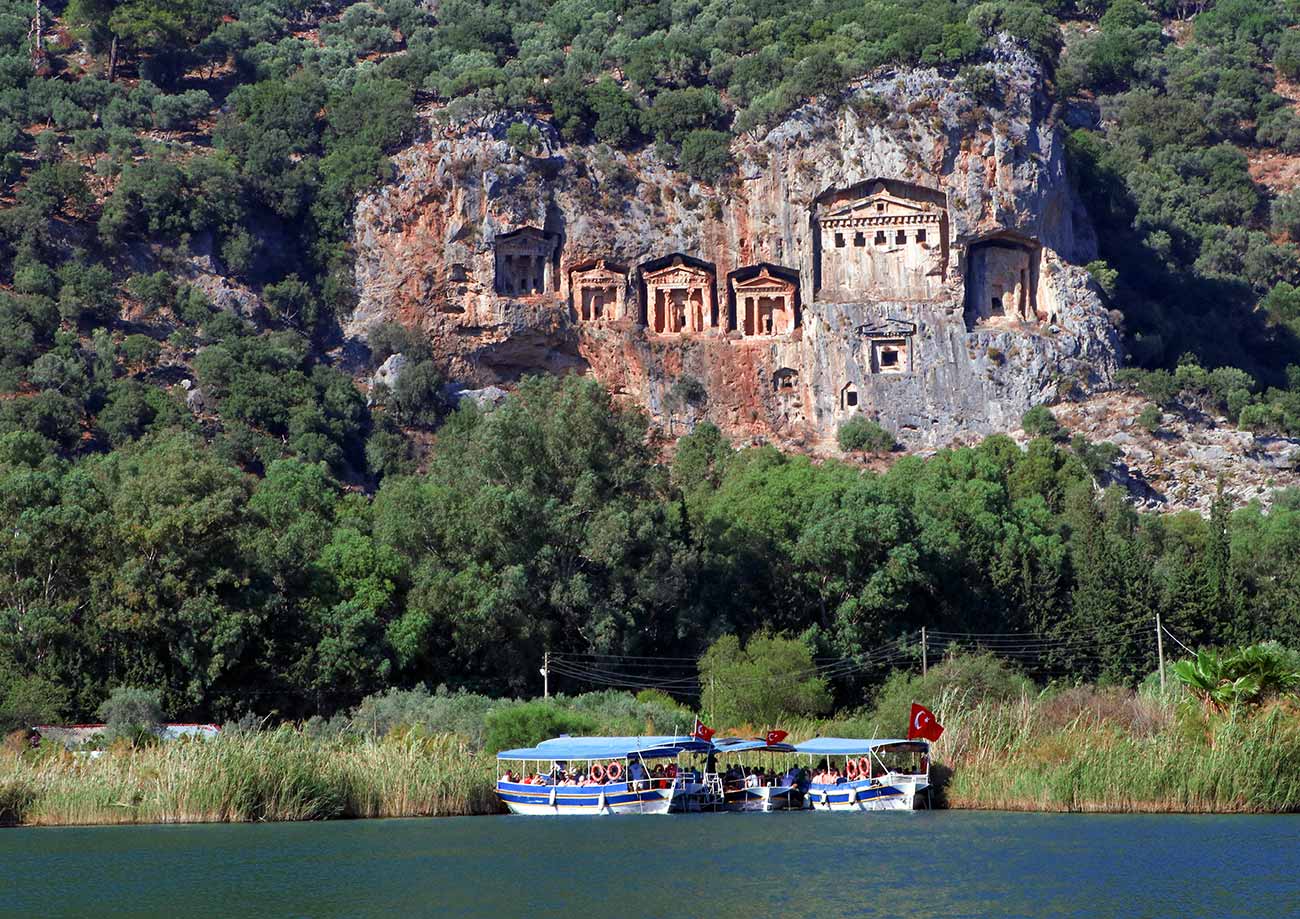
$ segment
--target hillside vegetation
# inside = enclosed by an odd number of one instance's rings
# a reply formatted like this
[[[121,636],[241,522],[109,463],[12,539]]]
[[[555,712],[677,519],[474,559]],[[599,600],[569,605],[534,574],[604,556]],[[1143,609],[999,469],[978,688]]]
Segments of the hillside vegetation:
[[[1136,368],[1128,381],[1155,402],[1190,412],[1215,410],[1258,430],[1300,432],[1300,378],[1294,329],[1300,321],[1300,199],[1251,168],[1260,155],[1300,155],[1300,125],[1289,81],[1300,74],[1300,42],[1291,5],[1266,0],[1190,4],[985,2],[569,2],[310,3],[299,0],[0,0],[0,639],[0,721],[89,716],[114,685],[158,686],[175,717],[333,714],[383,686],[432,683],[511,693],[533,685],[543,650],[695,655],[721,633],[798,633],[818,653],[853,654],[921,627],[1060,634],[1145,621],[1157,611],[1188,641],[1296,640],[1295,496],[1283,496],[1269,512],[1219,504],[1212,518],[1139,516],[1092,481],[1104,453],[1042,437],[1023,452],[1003,437],[877,473],[755,449],[737,453],[706,425],[684,441],[670,467],[648,448],[645,421],[585,383],[533,381],[497,412],[450,411],[430,346],[403,328],[382,326],[370,340],[372,364],[399,350],[412,361],[396,390],[369,406],[340,357],[339,323],[354,301],[349,219],[356,196],[391,175],[386,158],[435,121],[512,111],[511,143],[528,148],[535,118],[551,119],[566,140],[647,148],[726,194],[732,137],[762,131],[814,94],[830,94],[874,66],[938,66],[997,109],[1001,93],[990,47],[1012,40],[1039,56],[1053,76],[1045,91],[1071,132],[1072,172],[1098,226],[1102,258],[1090,267],[1124,324]],[[1057,674],[1131,680],[1150,669],[1148,641],[1124,638],[1087,661],[1062,652],[1047,665]],[[881,674],[863,674],[834,688],[847,695]]]

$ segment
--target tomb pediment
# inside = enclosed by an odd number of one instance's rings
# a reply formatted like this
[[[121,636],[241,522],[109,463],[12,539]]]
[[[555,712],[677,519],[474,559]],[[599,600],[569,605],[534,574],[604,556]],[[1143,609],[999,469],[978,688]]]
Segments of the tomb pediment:
[[[586,268],[573,270],[574,281],[585,286],[604,287],[625,284],[626,277],[625,272],[611,267],[602,259],[595,264]]]
[[[916,323],[895,318],[889,317],[884,319],[869,322],[857,327],[855,331],[858,335],[869,339],[882,338],[900,338],[909,337],[915,334],[917,329]]]
[[[496,244],[498,248],[515,252],[530,252],[537,251],[550,252],[554,245],[554,238],[543,231],[532,227],[525,227],[510,233],[498,236]]]
[[[933,203],[909,200],[893,195],[886,191],[881,191],[874,194],[838,205],[830,209],[820,218],[824,226],[861,226],[899,223],[938,223],[942,213]]]
[[[772,274],[767,269],[763,269],[758,275],[742,280],[732,279],[733,290],[739,295],[747,294],[756,295],[788,295],[794,291],[795,285],[790,281]]]
[[[685,287],[711,283],[711,275],[708,271],[687,265],[671,265],[660,269],[646,272],[644,278],[647,283],[660,287]]]

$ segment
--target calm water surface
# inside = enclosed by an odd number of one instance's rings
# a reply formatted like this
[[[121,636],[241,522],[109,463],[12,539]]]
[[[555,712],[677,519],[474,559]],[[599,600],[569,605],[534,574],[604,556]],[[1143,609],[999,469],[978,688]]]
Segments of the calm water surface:
[[[646,916],[748,917],[758,916],[1181,917],[1300,916],[1300,817],[1096,816],[921,812],[906,814],[798,814],[591,818],[473,818],[296,824],[0,830],[0,916],[195,917],[560,916],[570,919]]]

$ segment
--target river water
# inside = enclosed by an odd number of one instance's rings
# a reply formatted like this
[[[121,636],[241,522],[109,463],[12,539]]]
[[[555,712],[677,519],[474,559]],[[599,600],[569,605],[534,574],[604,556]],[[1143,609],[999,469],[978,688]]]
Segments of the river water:
[[[735,814],[656,817],[514,817],[278,824],[0,830],[0,917],[248,917],[561,916],[570,919],[653,916],[1250,917],[1300,916],[1300,817],[1042,815],[959,812],[861,814]]]

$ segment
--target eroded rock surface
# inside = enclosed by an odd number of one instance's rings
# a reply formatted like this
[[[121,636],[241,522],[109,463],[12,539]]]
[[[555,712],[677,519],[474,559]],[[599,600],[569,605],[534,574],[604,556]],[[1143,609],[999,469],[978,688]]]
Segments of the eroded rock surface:
[[[1237,505],[1254,501],[1269,506],[1279,490],[1300,486],[1300,439],[1258,435],[1235,428],[1225,419],[1184,412],[1164,412],[1159,430],[1152,434],[1141,429],[1135,420],[1147,402],[1133,393],[1115,391],[1056,408],[1057,417],[1070,431],[1083,434],[1090,442],[1114,442],[1121,454],[1109,475],[1128,490],[1139,508],[1165,511],[1192,510],[1208,515],[1221,481],[1225,491]],[[1021,442],[1029,438],[1018,432]]]
[[[877,418],[910,447],[933,447],[1013,428],[1031,405],[1108,387],[1119,362],[1119,338],[1081,266],[1094,256],[1095,240],[1067,181],[1062,135],[1038,89],[1043,76],[1028,58],[1008,50],[995,66],[1001,100],[993,107],[964,93],[957,82],[931,70],[876,74],[853,86],[845,98],[808,104],[761,137],[735,141],[737,178],[717,190],[689,182],[648,150],[633,154],[565,144],[541,121],[542,148],[525,157],[504,141],[511,117],[434,128],[434,137],[395,156],[396,181],[359,202],[355,217],[359,305],[345,330],[358,338],[379,321],[396,320],[428,330],[450,375],[470,386],[508,385],[526,372],[591,373],[621,398],[643,405],[666,432],[681,429],[674,383],[694,377],[707,395],[701,414],[738,438],[826,448],[843,420],[861,412]]]

